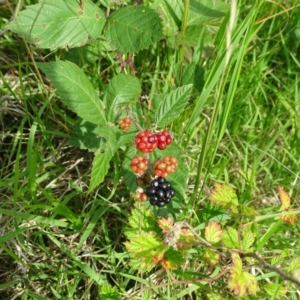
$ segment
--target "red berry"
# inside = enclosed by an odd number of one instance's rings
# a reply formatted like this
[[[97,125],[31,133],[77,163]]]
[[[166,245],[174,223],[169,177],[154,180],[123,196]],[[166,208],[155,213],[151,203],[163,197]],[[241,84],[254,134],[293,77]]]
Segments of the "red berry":
[[[167,146],[171,144],[172,140],[172,138],[170,134],[166,131],[163,131],[156,134],[157,138],[157,143],[158,143],[157,147],[161,150],[165,149]]]
[[[156,161],[154,165],[155,167],[155,174],[160,177],[167,177],[167,176],[175,171],[178,165],[177,159],[175,157],[169,156],[167,156],[162,159]]]
[[[127,132],[131,126],[132,122],[131,124],[131,119],[129,117],[125,117],[127,118],[120,119],[118,123],[120,128],[122,132]]]
[[[133,158],[131,162],[131,169],[136,173],[140,175],[142,175],[144,173],[148,166],[148,161],[147,159],[142,157],[143,156],[139,156],[134,158]]]
[[[142,131],[136,136],[135,141],[135,142],[137,149],[145,153],[148,153],[154,151],[157,146],[157,139],[156,135],[155,135],[149,131]]]

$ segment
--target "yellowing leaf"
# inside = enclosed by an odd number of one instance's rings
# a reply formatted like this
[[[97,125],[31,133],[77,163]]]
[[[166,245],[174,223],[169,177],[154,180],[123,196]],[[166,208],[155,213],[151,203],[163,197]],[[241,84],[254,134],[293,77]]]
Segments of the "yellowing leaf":
[[[138,234],[134,237],[128,242],[125,242],[125,246],[132,257],[131,262],[133,268],[143,271],[149,271],[156,266],[158,262],[162,260],[164,253],[167,248],[158,237],[153,234],[150,233],[146,234],[141,234],[143,235]]]
[[[231,273],[229,277],[228,284],[229,289],[238,295],[238,297],[242,297],[248,294],[252,295],[256,295],[256,293],[258,290],[258,284],[256,278],[251,274],[247,272],[243,272],[242,267],[242,262],[238,254],[233,252],[232,256],[233,266],[231,269]]]
[[[184,262],[183,253],[174,249],[175,248],[170,247],[165,253],[163,258],[161,262],[163,268],[167,270],[173,270],[179,268],[183,263]]]
[[[220,255],[212,250],[207,248],[204,254],[205,259],[206,259],[208,264],[212,267],[218,264],[219,263]]]
[[[285,191],[283,189],[281,186],[278,186],[278,191],[279,195],[282,205],[282,210],[289,208],[291,202],[289,194]]]
[[[166,219],[162,217],[162,218],[159,219],[158,222],[159,227],[162,229],[163,233],[166,233],[173,229],[173,221],[169,216],[168,219]]]
[[[185,250],[189,249],[193,246],[193,242],[195,242],[195,237],[194,235],[189,228],[182,227],[180,233],[179,240],[178,238],[177,243],[176,245],[178,250]]]
[[[218,206],[220,206],[233,213],[238,213],[238,209],[237,208],[239,204],[238,203],[238,199],[236,194],[234,190],[229,185],[218,183],[214,183],[214,188],[211,193],[208,199]]]
[[[239,249],[238,234],[237,230],[231,227],[225,227],[227,228],[223,231],[223,235],[222,240],[225,246],[232,249]]]
[[[222,230],[220,224],[216,221],[213,221],[209,222],[205,229],[205,238],[208,242],[212,244],[216,243],[220,241],[222,237]]]

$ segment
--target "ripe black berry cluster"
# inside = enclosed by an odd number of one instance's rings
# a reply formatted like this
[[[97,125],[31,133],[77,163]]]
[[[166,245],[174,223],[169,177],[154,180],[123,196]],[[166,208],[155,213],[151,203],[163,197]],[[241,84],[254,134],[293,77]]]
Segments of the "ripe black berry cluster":
[[[145,193],[148,197],[151,205],[155,205],[159,207],[163,207],[170,202],[172,197],[175,195],[175,191],[172,189],[171,184],[162,177],[157,177],[152,181],[150,186],[145,190]]]

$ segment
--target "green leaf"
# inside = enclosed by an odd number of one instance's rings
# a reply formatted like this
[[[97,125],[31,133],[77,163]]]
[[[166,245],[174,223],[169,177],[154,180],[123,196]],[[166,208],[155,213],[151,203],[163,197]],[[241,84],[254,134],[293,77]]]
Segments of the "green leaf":
[[[182,251],[178,251],[173,248],[174,247],[169,247],[167,251],[164,254],[164,258],[162,262],[162,266],[167,270],[174,270],[180,268],[184,262],[185,258],[184,257],[183,258],[184,254]]]
[[[125,74],[121,74],[116,76],[109,82],[108,86],[106,102],[107,106],[107,118],[109,122],[113,122],[119,112],[122,108],[138,98],[141,92],[141,88],[139,80],[135,77],[130,75]]]
[[[224,17],[229,10],[229,5],[220,0],[216,0],[212,1],[210,0],[200,1],[194,0],[190,2],[190,4],[188,18],[188,25],[192,25],[196,24],[199,25],[214,19]]]
[[[161,261],[166,250],[166,246],[162,242],[160,238],[155,235],[151,233],[145,234],[138,234],[133,237],[130,241],[125,243],[125,245],[129,253],[131,254],[132,258],[130,262],[133,268],[140,271],[149,271],[157,265]]]
[[[95,124],[102,125],[106,123],[103,104],[89,80],[82,70],[76,65],[70,62],[58,61],[57,62],[37,63],[38,66],[47,76],[56,89],[62,100],[72,111],[76,113],[84,120]]]
[[[220,241],[222,237],[222,232],[223,234],[220,224],[216,221],[212,221],[208,223],[208,224],[205,228],[205,238],[208,242],[212,244],[216,243]]]
[[[193,84],[193,92],[196,96],[197,95],[201,92],[204,85],[204,69],[202,68],[197,64],[191,64],[182,66],[182,64],[178,62],[175,67],[176,76],[175,79],[176,86],[181,86],[189,84]]]
[[[295,258],[291,261],[290,261],[288,266],[287,269],[288,272],[291,272],[295,270],[300,268],[300,257],[297,257]]]
[[[160,15],[163,20],[163,26],[164,34],[167,36],[174,36],[174,33],[180,31],[181,27],[181,22],[184,8],[183,1],[179,0],[165,0],[163,1],[159,1],[159,4],[158,11]]]
[[[255,295],[256,295],[257,292],[259,288],[258,287],[258,283],[255,277],[251,274],[247,272],[243,272],[242,267],[242,262],[238,254],[233,252],[232,256],[233,266],[231,269],[231,273],[228,280],[228,286],[230,290],[237,294],[239,298],[245,296],[246,294]]]
[[[283,299],[287,292],[287,289],[283,286],[280,284],[279,286],[278,283],[274,284],[275,283],[267,283],[263,285],[263,287],[266,292],[270,297],[270,299]],[[275,297],[277,298],[274,298]],[[281,298],[278,298],[279,297]]]
[[[223,232],[223,235],[222,240],[225,246],[232,249],[239,249],[238,234],[237,230],[233,228],[228,226]]]
[[[85,120],[80,120],[80,122],[76,124],[71,136],[70,143],[73,146],[79,147],[81,149],[86,149],[92,152],[96,151],[99,148],[104,149],[105,147],[105,139],[102,137],[98,135],[99,125],[93,124],[89,122],[83,121]]]
[[[39,48],[48,48],[52,50],[58,48],[67,48],[78,47],[86,44],[89,38],[95,39],[101,36],[105,21],[104,13],[94,4],[88,0],[84,0],[84,6],[80,6],[79,1],[69,0],[44,0],[38,4],[27,6],[26,10],[20,12],[16,18],[6,27],[21,36],[25,38],[27,42],[34,43]]]
[[[253,244],[255,240],[255,237],[252,231],[251,231],[249,226],[244,228],[242,232],[242,249],[246,252],[252,252],[252,248],[251,247]]]
[[[113,287],[107,284],[103,284],[100,288],[99,297],[99,299],[106,300],[118,300],[120,299],[118,290],[117,289],[115,286]]]
[[[92,171],[91,176],[91,180],[88,192],[90,193],[93,190],[103,181],[109,169],[110,161],[114,154],[116,150],[116,143],[115,132],[111,127],[107,126],[101,126],[98,131],[99,136],[103,136],[106,140],[106,150],[98,149],[95,153],[95,158],[94,156]]]
[[[155,114],[155,121],[158,127],[164,127],[170,123],[183,112],[184,109],[188,102],[191,91],[193,86],[191,85],[186,85],[178,88],[171,92],[165,95],[164,99],[161,102]]]
[[[132,209],[131,215],[128,220],[129,225],[125,232],[126,237],[130,239],[135,234],[144,232],[144,233],[152,231],[155,232],[159,233],[160,232],[157,221],[153,214],[153,210],[145,208],[145,206],[140,206],[136,205],[133,210]]]
[[[128,6],[115,11],[109,16],[104,32],[106,37],[117,50],[123,53],[136,52],[147,48],[162,38],[163,34],[161,20],[158,13],[148,7],[141,5],[135,6]]]
[[[229,185],[218,183],[214,183],[214,188],[210,195],[208,199],[214,203],[218,206],[220,206],[233,213],[238,213],[237,207],[238,205],[238,199],[236,194],[234,190]]]

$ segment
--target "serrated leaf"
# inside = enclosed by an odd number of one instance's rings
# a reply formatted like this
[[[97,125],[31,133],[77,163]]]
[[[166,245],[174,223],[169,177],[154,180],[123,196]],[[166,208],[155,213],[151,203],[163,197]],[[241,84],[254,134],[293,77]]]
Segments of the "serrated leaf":
[[[214,251],[210,249],[206,249],[204,255],[205,258],[210,267],[212,267],[218,264],[220,259],[220,255]]]
[[[279,265],[285,262],[288,256],[290,256],[291,252],[291,250],[289,249],[283,249],[280,253],[279,255],[276,255],[272,257],[271,264],[273,266]]]
[[[161,102],[155,114],[155,122],[158,127],[164,127],[170,123],[183,112],[184,109],[188,102],[193,86],[191,85],[186,85],[178,88],[171,92],[165,95],[164,99]]]
[[[95,152],[95,156],[93,162],[90,185],[88,191],[89,193],[93,190],[103,181],[108,171],[110,165],[110,161],[114,154],[116,150],[116,143],[115,132],[111,127],[107,126],[103,126],[98,129],[97,133],[102,136],[106,139],[106,150],[99,149]]]
[[[255,237],[252,231],[246,227],[242,233],[243,238],[242,239],[242,249],[246,252],[251,252],[251,247],[253,244],[255,240]]]
[[[287,292],[286,288],[280,284],[279,286],[278,283],[274,284],[275,283],[266,283],[268,284],[264,284],[263,287],[267,294],[274,299],[283,299],[280,297],[284,297],[284,296]],[[281,298],[274,298],[275,296],[279,297]]]
[[[222,229],[219,223],[215,221],[212,221],[208,223],[208,224],[205,228],[205,238],[208,242],[212,244],[216,243],[220,241],[222,237]]]
[[[118,300],[120,299],[118,290],[117,289],[115,286],[113,287],[107,284],[102,284],[100,290],[99,295],[100,299],[105,300]]]
[[[233,228],[228,226],[223,232],[222,240],[225,246],[232,249],[239,249],[238,237],[238,233],[236,229]]]
[[[278,186],[278,191],[280,199],[282,205],[281,209],[283,210],[289,208],[289,207],[291,203],[290,197],[288,193],[280,186]]]
[[[106,102],[107,110],[107,118],[109,122],[114,122],[115,119],[120,109],[129,104],[138,98],[141,92],[141,88],[139,80],[135,77],[130,75],[124,74],[119,74],[110,80],[108,85]]]
[[[238,297],[242,297],[247,294],[253,295],[257,295],[256,294],[258,290],[258,283],[255,277],[251,274],[247,272],[243,272],[242,267],[242,262],[238,254],[233,252],[232,257],[233,265],[231,269],[231,273],[228,280],[228,285],[229,289],[238,295]]]
[[[128,220],[128,225],[130,225],[126,228],[125,233],[126,237],[129,238],[138,233],[154,231],[152,232],[158,232],[159,227],[158,229],[157,221],[153,214],[153,210],[152,209],[148,209],[143,206],[138,207],[137,204],[132,211],[131,215]]]
[[[174,248],[170,247],[169,247],[167,251],[164,253],[164,257],[161,262],[162,265],[165,270],[174,270],[180,267],[184,262],[183,252],[177,251]]]
[[[166,250],[166,246],[162,242],[160,238],[153,234],[152,233],[142,234],[143,235],[138,234],[128,242],[125,242],[125,246],[128,251],[131,255],[132,258],[130,262],[133,268],[140,271],[149,271],[157,265],[161,261]]]
[[[73,146],[79,147],[81,149],[86,149],[92,152],[93,152],[100,148],[103,149],[105,148],[105,140],[103,137],[99,136],[97,132],[98,132],[99,125],[93,124],[92,123],[81,120],[80,122],[76,124],[75,128],[73,130],[71,138],[69,142]]]
[[[21,36],[25,38],[27,42],[34,43],[39,48],[48,48],[52,50],[59,48],[74,47],[78,47],[86,44],[89,38],[94,39],[101,36],[103,28],[105,24],[105,17],[103,12],[94,4],[88,0],[84,0],[84,6],[80,6],[79,2],[72,0],[43,0],[38,4],[27,6],[25,10],[20,12],[16,18],[6,27]]]
[[[37,63],[38,66],[47,76],[56,89],[63,102],[74,112],[80,116],[84,120],[95,124],[102,125],[106,123],[104,111],[104,106],[88,78],[78,66],[70,62],[60,61],[55,62],[41,63]]]
[[[117,10],[109,16],[104,32],[106,37],[117,50],[123,53],[133,52],[137,52],[148,47],[162,38],[163,34],[162,29],[162,23],[158,13],[148,7],[141,5],[135,6],[128,6]]]
[[[214,183],[214,188],[211,193],[208,199],[214,203],[218,206],[220,206],[233,213],[238,213],[237,207],[238,205],[238,199],[236,194],[234,190],[229,185],[218,183]]]
[[[300,257],[297,257],[290,262],[289,263],[288,267],[287,268],[287,272],[291,272],[300,268]]]

